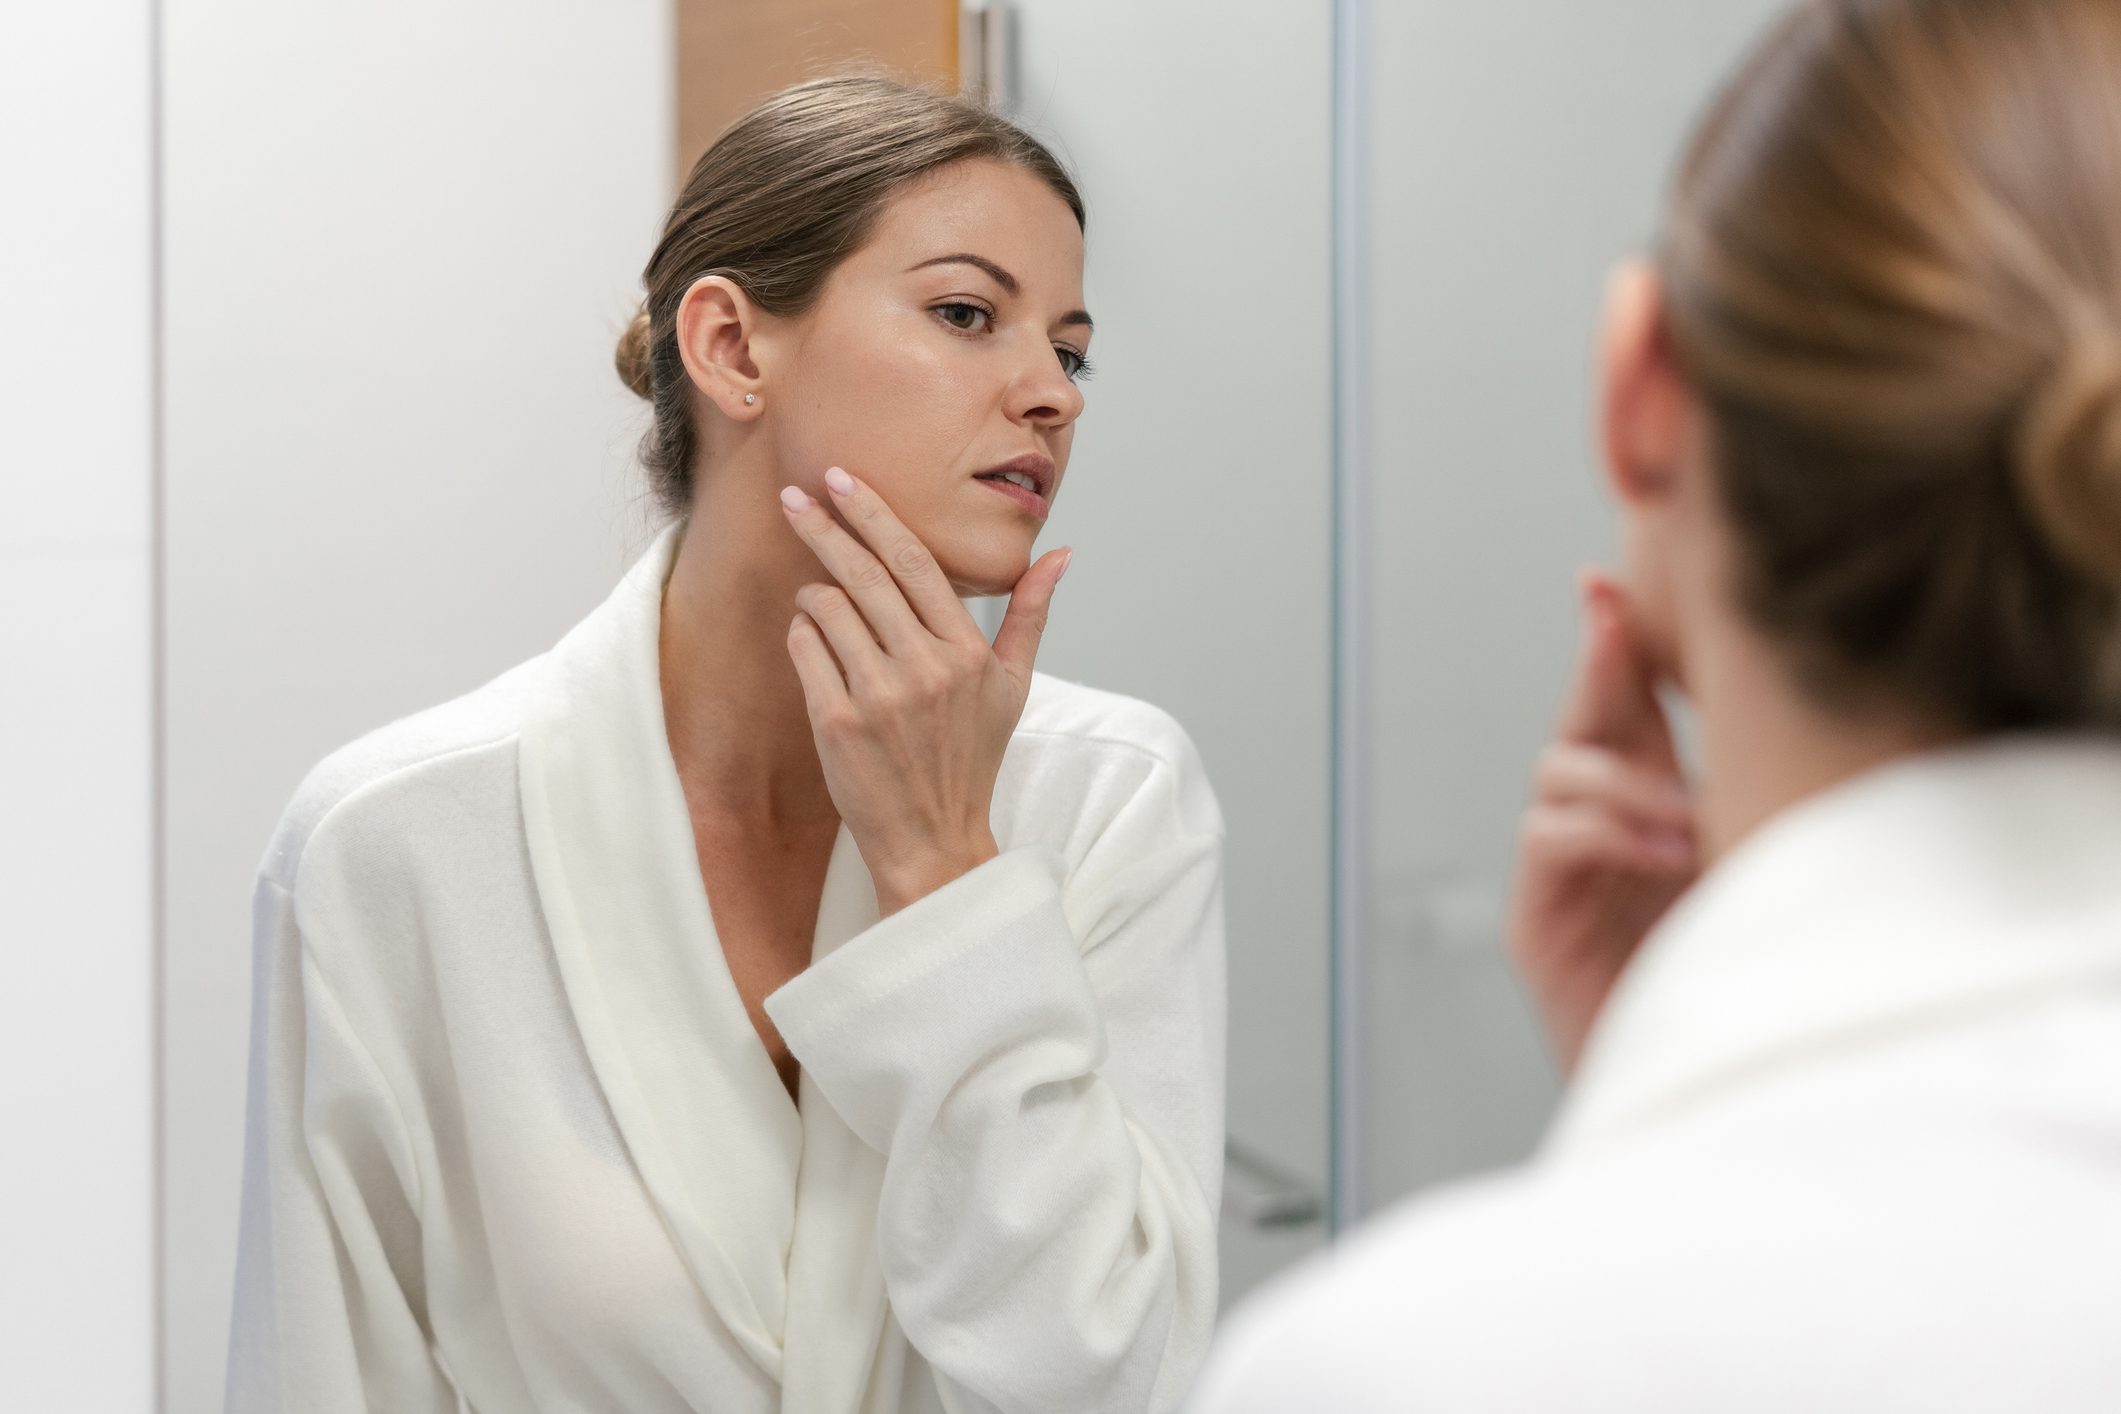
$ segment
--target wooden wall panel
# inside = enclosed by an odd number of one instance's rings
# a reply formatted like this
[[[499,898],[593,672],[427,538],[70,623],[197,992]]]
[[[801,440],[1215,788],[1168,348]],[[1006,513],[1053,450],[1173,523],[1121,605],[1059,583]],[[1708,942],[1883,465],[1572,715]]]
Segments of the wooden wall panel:
[[[857,63],[882,65],[915,81],[956,85],[958,66],[958,0],[676,0],[677,27],[678,182],[721,131],[763,96],[787,85]]]

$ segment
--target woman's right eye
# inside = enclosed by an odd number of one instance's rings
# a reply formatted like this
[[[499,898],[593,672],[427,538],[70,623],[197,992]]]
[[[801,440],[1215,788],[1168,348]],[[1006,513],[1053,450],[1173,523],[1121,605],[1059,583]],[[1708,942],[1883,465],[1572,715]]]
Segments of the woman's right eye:
[[[980,306],[964,302],[950,302],[935,307],[935,311],[945,322],[961,332],[977,332],[982,326],[979,322],[991,318],[989,312]]]

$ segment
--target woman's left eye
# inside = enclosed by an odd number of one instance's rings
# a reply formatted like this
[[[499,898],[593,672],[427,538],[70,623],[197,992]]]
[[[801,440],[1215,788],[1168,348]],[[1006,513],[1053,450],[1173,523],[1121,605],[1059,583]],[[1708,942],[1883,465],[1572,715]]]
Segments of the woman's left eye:
[[[953,328],[962,332],[979,332],[991,318],[989,311],[977,305],[964,302],[950,302],[935,307],[935,313]]]
[[[1085,355],[1064,345],[1055,345],[1054,350],[1061,363],[1066,376],[1074,381],[1081,381],[1089,377],[1092,371],[1091,364]]]

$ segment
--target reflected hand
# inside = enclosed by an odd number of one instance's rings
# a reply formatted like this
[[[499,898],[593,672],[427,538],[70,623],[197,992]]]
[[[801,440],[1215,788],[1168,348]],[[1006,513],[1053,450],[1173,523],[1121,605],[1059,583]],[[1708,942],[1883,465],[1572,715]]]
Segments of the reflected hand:
[[[1627,615],[1622,593],[1609,577],[1593,573],[1583,580],[1586,641],[1555,739],[1542,755],[1521,832],[1519,870],[1508,921],[1509,950],[1537,1005],[1563,1070],[1573,1070],[1596,1015],[1646,934],[1699,875],[1698,836],[1693,806],[1649,665]]]
[[[990,823],[991,797],[1003,754],[1024,706],[1051,597],[1072,553],[1063,549],[1039,558],[1015,584],[1006,618],[991,647],[928,550],[866,485],[836,467],[825,478],[829,493],[855,535],[797,487],[782,492],[783,511],[835,581],[804,586],[787,645],[801,681],[828,788],[872,875],[881,911],[888,916],[997,855]]]

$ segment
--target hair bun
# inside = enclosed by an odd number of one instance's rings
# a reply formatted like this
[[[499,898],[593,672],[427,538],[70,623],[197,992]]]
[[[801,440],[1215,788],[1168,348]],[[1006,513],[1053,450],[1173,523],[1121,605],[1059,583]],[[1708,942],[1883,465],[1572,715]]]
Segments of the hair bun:
[[[2020,488],[2043,535],[2070,566],[2100,583],[2121,587],[2121,335],[2075,336],[2047,381],[2028,404],[2016,453]]]
[[[615,364],[619,377],[634,394],[645,400],[653,399],[652,358],[652,321],[643,305],[620,338],[615,353]]]

